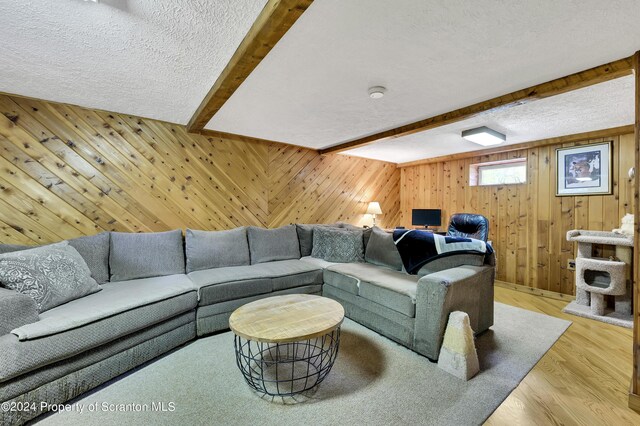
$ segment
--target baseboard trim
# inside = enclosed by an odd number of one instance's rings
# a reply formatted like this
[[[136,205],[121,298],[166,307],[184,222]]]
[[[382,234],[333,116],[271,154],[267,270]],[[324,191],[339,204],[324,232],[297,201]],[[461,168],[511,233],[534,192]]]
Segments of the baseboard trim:
[[[507,282],[495,280],[494,285],[500,287],[505,288],[521,292],[540,296],[569,302],[575,300],[575,296],[556,292],[547,290],[539,289]]]

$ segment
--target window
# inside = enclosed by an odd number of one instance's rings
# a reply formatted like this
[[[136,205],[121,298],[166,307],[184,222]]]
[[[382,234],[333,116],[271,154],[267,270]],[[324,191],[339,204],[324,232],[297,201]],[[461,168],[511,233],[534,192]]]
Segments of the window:
[[[526,158],[513,159],[475,164],[470,166],[470,185],[475,186],[497,185],[518,184],[526,183],[527,171],[527,167]]]

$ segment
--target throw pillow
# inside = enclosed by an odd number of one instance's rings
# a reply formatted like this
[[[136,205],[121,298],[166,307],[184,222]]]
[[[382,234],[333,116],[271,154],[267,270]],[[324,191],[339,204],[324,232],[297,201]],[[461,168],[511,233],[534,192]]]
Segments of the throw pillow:
[[[384,231],[377,227],[373,227],[370,238],[366,247],[365,258],[366,262],[400,271],[403,267],[402,260],[393,240],[393,235]]]
[[[248,228],[248,238],[251,257],[251,264],[255,264],[278,260],[297,259],[301,258],[300,251],[299,242],[295,225],[289,225],[274,229],[268,229],[252,226]]]
[[[195,271],[222,267],[248,265],[250,264],[250,255],[247,237],[247,231],[245,227],[241,227],[230,230],[216,231],[204,231],[187,229],[186,236],[187,273]]]
[[[313,236],[313,242],[312,257],[321,258],[327,261],[340,263],[357,262],[362,262],[364,258],[363,253],[363,243],[362,230],[353,230],[319,226],[314,229]]]
[[[63,242],[0,255],[0,282],[3,286],[32,297],[35,301],[39,312],[43,312],[65,303],[101,290],[96,281],[91,277],[91,273],[86,263],[77,250],[70,246],[68,242]]]
[[[352,230],[361,230],[363,233],[363,243],[365,248],[367,247],[369,239],[371,234],[372,228],[364,228],[344,222],[337,222],[331,226],[335,226],[339,228],[342,228]]]
[[[109,259],[109,232],[103,232],[96,235],[79,237],[74,239],[68,240],[70,246],[76,249],[85,261],[91,272],[92,277],[100,284],[102,284],[109,281],[109,267],[108,263]],[[35,248],[41,246],[12,245],[11,244],[0,244],[0,254],[25,250]]]
[[[173,231],[153,233],[127,233],[111,232],[110,257],[109,263],[111,275],[111,281],[122,281],[148,277],[163,276],[185,273],[185,266],[182,231],[178,229]]]

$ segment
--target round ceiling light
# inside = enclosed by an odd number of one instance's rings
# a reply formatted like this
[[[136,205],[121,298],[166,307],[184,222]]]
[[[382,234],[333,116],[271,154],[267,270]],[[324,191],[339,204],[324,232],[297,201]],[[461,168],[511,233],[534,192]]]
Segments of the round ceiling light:
[[[386,91],[386,88],[381,86],[374,86],[370,88],[369,88],[368,92],[371,99],[378,99],[383,97]]]

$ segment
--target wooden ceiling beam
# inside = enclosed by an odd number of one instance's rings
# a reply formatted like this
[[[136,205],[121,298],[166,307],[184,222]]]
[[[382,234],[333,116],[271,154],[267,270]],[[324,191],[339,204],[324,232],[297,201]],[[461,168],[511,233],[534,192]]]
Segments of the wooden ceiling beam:
[[[632,74],[632,58],[628,57],[567,76],[546,82],[449,112],[395,128],[374,134],[324,149],[320,150],[320,154],[338,153],[376,142],[405,136],[471,118],[481,114],[520,105],[537,100],[568,92],[628,75]]]
[[[196,111],[187,125],[187,131],[194,133],[198,133],[222,107],[238,88],[311,4],[314,0],[269,0],[228,63]]]

